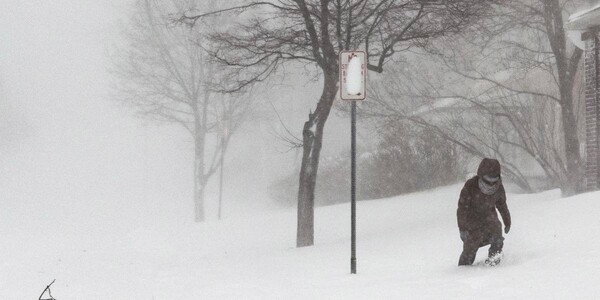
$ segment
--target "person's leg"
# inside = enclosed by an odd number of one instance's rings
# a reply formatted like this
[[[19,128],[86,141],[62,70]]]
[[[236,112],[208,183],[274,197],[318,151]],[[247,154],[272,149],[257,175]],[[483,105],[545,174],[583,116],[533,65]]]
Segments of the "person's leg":
[[[492,231],[490,237],[490,247],[488,253],[488,257],[492,258],[499,254],[501,254],[503,249],[503,244],[504,238],[502,235],[502,229],[501,225],[499,226],[495,226]]]
[[[458,266],[468,265],[472,265],[475,259],[477,252],[482,241],[481,234],[474,232],[470,232],[468,237],[466,241],[464,241],[463,246],[463,251],[460,256]]]

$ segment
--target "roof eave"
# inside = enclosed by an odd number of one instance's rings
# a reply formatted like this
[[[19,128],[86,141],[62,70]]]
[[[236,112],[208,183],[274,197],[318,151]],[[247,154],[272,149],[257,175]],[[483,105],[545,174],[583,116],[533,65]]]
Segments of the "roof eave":
[[[586,30],[595,27],[600,26],[600,5],[591,9],[572,15],[566,25],[567,30]]]

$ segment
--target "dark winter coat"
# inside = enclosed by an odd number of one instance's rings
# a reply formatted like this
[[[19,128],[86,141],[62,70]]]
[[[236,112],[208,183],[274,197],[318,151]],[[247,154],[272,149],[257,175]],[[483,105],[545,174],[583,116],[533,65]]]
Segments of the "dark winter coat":
[[[479,187],[479,178],[485,175],[500,176],[500,165],[498,161],[494,159],[486,159],[481,162],[476,176],[468,180],[465,184],[461,192],[458,204],[457,217],[459,230],[468,232],[474,234],[480,234],[486,232],[500,232],[501,236],[501,224],[497,216],[496,208],[500,212],[505,226],[509,227],[511,223],[510,213],[507,206],[505,191],[501,181],[499,182],[499,186],[496,192],[491,195],[487,195],[482,192]]]

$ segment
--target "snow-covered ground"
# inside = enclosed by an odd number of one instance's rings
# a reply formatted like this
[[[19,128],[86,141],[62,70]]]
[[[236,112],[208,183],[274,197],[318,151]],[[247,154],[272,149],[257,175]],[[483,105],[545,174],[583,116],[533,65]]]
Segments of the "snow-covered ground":
[[[98,216],[90,214],[86,221],[47,221],[44,211],[30,211],[35,216],[0,220],[0,234],[4,242],[0,244],[0,299],[37,299],[44,286],[54,279],[53,294],[58,300],[77,299],[292,299],[296,298],[357,299],[595,299],[600,296],[600,193],[592,193],[561,199],[558,191],[529,195],[507,195],[513,219],[512,231],[506,237],[504,263],[496,267],[477,266],[460,268],[456,266],[461,247],[455,222],[456,199],[461,187],[457,185],[395,198],[358,203],[358,275],[349,275],[349,204],[316,209],[316,246],[299,249],[295,248],[295,212],[291,210],[272,211],[244,218],[234,218],[194,225],[185,220],[164,220],[157,216],[138,214],[131,208],[115,209],[115,214]],[[479,251],[476,263],[485,259],[487,247]]]

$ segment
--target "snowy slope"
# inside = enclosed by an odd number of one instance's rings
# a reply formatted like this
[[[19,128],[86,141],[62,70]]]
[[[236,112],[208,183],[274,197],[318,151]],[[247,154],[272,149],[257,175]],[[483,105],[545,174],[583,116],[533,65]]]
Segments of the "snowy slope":
[[[129,209],[127,218],[89,218],[89,224],[60,222],[31,221],[24,224],[16,218],[0,220],[0,232],[5,242],[0,245],[0,299],[36,299],[45,285],[56,278],[52,293],[59,300],[76,299],[289,299],[312,298],[337,299],[503,299],[596,299],[600,296],[600,193],[591,193],[561,200],[558,190],[531,195],[507,195],[513,219],[512,230],[505,241],[505,261],[495,268],[480,266],[461,268],[456,266],[461,247],[455,222],[456,199],[461,186],[453,186],[394,198],[358,203],[358,275],[349,275],[349,204],[316,209],[316,246],[300,249],[294,248],[295,214],[294,210],[276,211],[241,219],[232,219],[196,225],[180,220],[153,222]],[[484,260],[486,248],[480,250],[476,262]]]

